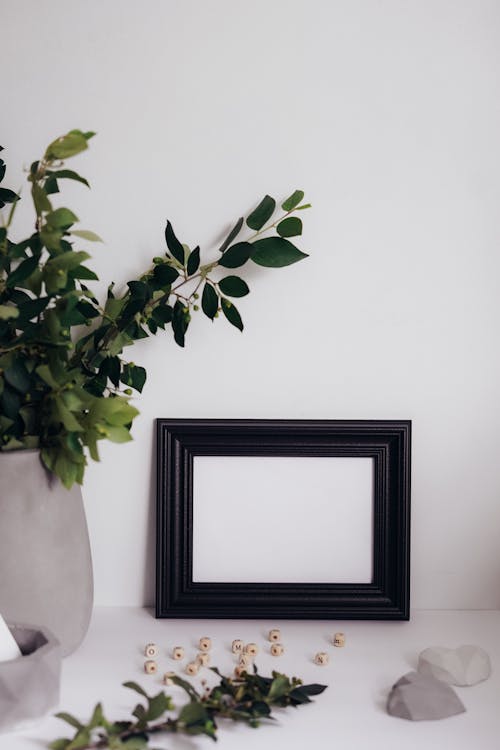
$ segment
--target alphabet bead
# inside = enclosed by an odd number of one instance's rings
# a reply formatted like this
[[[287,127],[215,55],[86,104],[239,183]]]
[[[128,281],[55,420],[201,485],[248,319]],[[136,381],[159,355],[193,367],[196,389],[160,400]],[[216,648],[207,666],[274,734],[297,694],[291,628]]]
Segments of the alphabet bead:
[[[232,641],[231,651],[236,654],[238,654],[242,652],[244,647],[243,641],[239,639],[236,639]]]
[[[328,654],[324,652],[319,652],[315,655],[314,660],[314,662],[318,665],[323,666],[327,664],[328,664],[329,660]]]
[[[343,647],[345,644],[345,637],[344,633],[338,632],[340,633],[335,633],[333,639],[333,645],[336,647]]]
[[[270,650],[271,655],[276,656],[280,656],[284,653],[284,649],[281,643],[272,643]]]
[[[164,685],[170,686],[174,684],[172,678],[173,677],[175,673],[173,672],[169,672],[165,673],[162,680]]]
[[[206,652],[201,652],[197,654],[196,659],[197,664],[204,667],[208,666],[210,662],[210,654]]]
[[[279,642],[281,639],[281,634],[279,629],[271,629],[269,632],[268,638],[270,642]]]
[[[247,670],[245,666],[241,665],[237,665],[234,670],[234,673],[237,678],[240,678]]]
[[[253,643],[249,643],[245,645],[244,650],[245,653],[248,654],[253,657],[257,655],[258,651],[258,647],[257,644]]]
[[[197,674],[199,668],[197,663],[195,662],[191,662],[186,665],[186,666],[185,670],[187,674],[193,676]]]
[[[250,666],[252,660],[251,656],[247,653],[244,653],[239,656],[238,664],[241,666],[246,667]]]
[[[205,652],[209,651],[210,650],[212,645],[211,640],[209,637],[201,637],[199,643],[199,647],[200,651]]]
[[[177,646],[173,648],[172,654],[172,658],[175,660],[182,660],[184,657],[184,648],[179,646]]]
[[[144,671],[148,674],[155,674],[157,671],[157,663],[153,660],[146,660],[144,664]]]
[[[158,654],[158,649],[155,643],[150,643],[145,646],[145,650],[144,653],[146,657],[153,658],[157,656]]]

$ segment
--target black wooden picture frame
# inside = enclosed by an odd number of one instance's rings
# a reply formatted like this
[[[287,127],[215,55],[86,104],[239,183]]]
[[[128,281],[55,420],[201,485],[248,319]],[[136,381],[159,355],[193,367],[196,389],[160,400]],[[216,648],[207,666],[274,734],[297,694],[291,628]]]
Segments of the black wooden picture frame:
[[[157,419],[157,555],[156,616],[162,618],[370,619],[409,620],[411,420],[323,420]],[[193,460],[194,456],[339,457],[368,457],[373,459],[373,573],[371,582],[275,583],[193,582]]]

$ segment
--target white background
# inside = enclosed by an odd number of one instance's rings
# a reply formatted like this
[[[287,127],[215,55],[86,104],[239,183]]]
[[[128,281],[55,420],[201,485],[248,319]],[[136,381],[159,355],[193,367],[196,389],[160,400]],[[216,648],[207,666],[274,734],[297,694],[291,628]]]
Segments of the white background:
[[[89,152],[69,164],[91,180],[92,192],[77,184],[66,190],[64,202],[107,243],[93,248],[96,269],[104,282],[124,282],[147,267],[150,257],[162,251],[164,221],[169,216],[181,240],[210,252],[228,226],[267,192],[280,198],[301,187],[314,206],[306,215],[302,246],[311,258],[284,270],[247,269],[252,295],[239,305],[246,327],[242,335],[223,320],[194,319],[184,351],[167,334],[138,345],[131,356],[150,373],[131,445],[102,447],[102,463],[89,467],[84,490],[96,572],[96,603],[135,605],[152,602],[154,587],[154,417],[344,418],[413,419],[412,605],[418,608],[497,608],[500,604],[500,447],[499,443],[500,129],[500,6],[496,0],[236,0],[150,0],[145,4],[130,0],[19,0],[1,4],[2,50],[2,137],[10,187],[21,185],[23,166],[38,157],[52,138],[74,127],[98,131]],[[19,215],[19,237],[32,230],[27,195]]]
[[[373,505],[374,463],[372,458],[335,457],[315,457],[195,456],[193,460],[193,581],[197,582],[370,583],[373,578]]]

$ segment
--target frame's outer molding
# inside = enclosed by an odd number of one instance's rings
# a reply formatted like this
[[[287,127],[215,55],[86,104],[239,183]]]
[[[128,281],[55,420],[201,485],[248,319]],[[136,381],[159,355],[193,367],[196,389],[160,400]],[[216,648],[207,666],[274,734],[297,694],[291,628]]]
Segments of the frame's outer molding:
[[[178,618],[363,619],[409,620],[411,424],[410,420],[281,420],[157,419],[157,544],[156,617]],[[192,581],[193,458],[197,455],[276,456],[337,456],[370,457],[374,458],[374,512],[373,579],[372,583],[196,583]]]

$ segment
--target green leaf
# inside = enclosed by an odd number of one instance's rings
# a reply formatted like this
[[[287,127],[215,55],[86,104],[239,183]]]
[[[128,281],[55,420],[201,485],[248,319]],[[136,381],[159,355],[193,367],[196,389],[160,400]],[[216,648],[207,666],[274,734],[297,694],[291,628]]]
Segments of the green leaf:
[[[37,215],[41,215],[43,212],[51,211],[52,207],[50,202],[43,188],[39,185],[35,183],[32,188],[32,195]]]
[[[73,235],[85,239],[89,241],[98,242],[104,242],[97,234],[92,231],[88,230],[72,230],[71,233]]]
[[[281,205],[282,209],[287,212],[291,211],[297,207],[303,199],[304,195],[304,191],[299,190],[295,190]]]
[[[58,159],[62,160],[75,155],[87,149],[88,134],[85,134],[80,131],[76,130],[58,138],[49,145],[46,151],[46,159],[51,160]]]
[[[271,196],[266,195],[254,211],[247,217],[246,222],[248,227],[254,230],[260,230],[271,217],[274,212],[276,205],[275,201]]]
[[[175,234],[172,225],[168,220],[165,231],[165,237],[167,246],[174,258],[183,266],[185,257],[184,250],[183,246],[177,238]]]
[[[77,181],[89,187],[90,186],[87,180],[75,172],[71,170],[63,169],[65,170],[61,170],[53,171],[47,170],[46,174],[55,179],[63,179],[65,178]]]
[[[328,686],[324,685],[313,683],[314,684],[302,685],[300,686],[300,690],[304,692],[307,696],[317,695],[321,694]]]
[[[213,286],[208,282],[206,282],[203,290],[201,303],[202,309],[206,316],[213,320],[218,310],[219,304],[218,296]]]
[[[179,722],[188,726],[204,723],[209,717],[207,711],[201,703],[193,701],[185,705],[179,713]]]
[[[228,276],[218,281],[222,293],[232,297],[242,297],[248,294],[250,290],[248,286],[244,280],[236,276]]]
[[[144,717],[148,721],[154,721],[164,714],[165,712],[171,708],[171,703],[169,698],[162,691],[155,696],[149,699],[149,704]]]
[[[24,394],[30,389],[31,383],[30,376],[22,359],[18,359],[13,361],[9,367],[5,369],[4,373],[5,381],[17,391]]]
[[[227,268],[234,268],[239,267],[245,264],[251,256],[254,245],[247,242],[240,242],[228,248],[218,262],[218,265]]]
[[[49,750],[66,750],[67,746],[69,745],[71,740],[66,738],[62,738],[52,741],[48,746]]]
[[[6,386],[5,386],[0,397],[0,402],[1,410],[6,417],[13,420],[16,420],[21,406],[21,400],[18,394]]]
[[[105,723],[105,719],[103,713],[102,704],[98,703],[95,707],[91,718],[89,724],[89,728],[93,728],[101,726]]]
[[[132,440],[132,436],[127,428],[123,426],[108,425],[106,428],[106,438],[113,442],[121,444],[122,443],[129,442]]]
[[[268,698],[270,701],[275,700],[286,694],[290,686],[290,682],[288,677],[281,674],[277,674],[272,683],[268,694]]]
[[[81,262],[90,258],[90,255],[84,251],[68,251],[50,259],[46,264],[45,268],[68,271],[80,266]]]
[[[173,310],[171,306],[165,304],[161,304],[154,308],[152,312],[152,317],[156,324],[162,328],[166,325],[172,321]]]
[[[55,229],[61,228],[65,229],[69,227],[73,224],[78,221],[78,217],[68,208],[61,207],[61,208],[56,209],[47,215],[46,219],[48,224]]]
[[[122,383],[133,388],[139,392],[142,392],[147,376],[146,370],[142,367],[128,364],[124,366],[121,378]]]
[[[0,320],[6,320],[16,318],[19,316],[19,309],[16,307],[5,305],[0,304]]]
[[[302,222],[300,218],[296,217],[288,217],[283,220],[277,225],[276,230],[279,235],[284,238],[289,237],[298,236],[302,234]]]
[[[162,263],[155,266],[153,273],[153,277],[161,286],[165,286],[170,284],[174,282],[179,276],[178,271],[174,268],[166,263]]]
[[[35,257],[29,257],[20,263],[18,267],[8,276],[6,284],[8,288],[12,288],[22,281],[29,277],[38,266],[38,259]]]
[[[219,253],[224,253],[229,246],[240,232],[244,221],[244,217],[241,217],[229,233],[219,249]]]
[[[44,187],[45,193],[48,195],[59,193],[59,187],[57,181],[54,177],[49,177],[46,181]]]
[[[8,203],[14,203],[21,198],[13,191],[9,189],[4,188],[0,188],[0,208],[2,208]]]
[[[228,300],[222,296],[221,303],[222,311],[227,320],[241,331],[243,331],[244,326],[242,320],[236,307]]]
[[[71,277],[83,280],[98,280],[98,276],[94,272],[83,265],[81,265],[71,271]]]
[[[145,690],[137,683],[133,681],[128,681],[121,684],[125,687],[132,690],[149,699],[149,697]]]
[[[54,377],[48,365],[44,364],[37,367],[35,371],[42,380],[54,390],[59,390],[61,386],[57,380]]]
[[[250,258],[257,264],[262,266],[275,268],[287,266],[297,262],[308,256],[297,248],[287,240],[279,237],[271,237],[259,240],[253,243],[253,250]]]
[[[179,346],[184,347],[185,341],[185,336],[189,323],[189,314],[185,309],[184,305],[178,300],[175,304],[173,309],[172,326],[174,333],[174,339]]]
[[[187,261],[186,268],[188,276],[194,275],[198,269],[200,264],[200,248],[198,245],[189,255]]]
[[[79,731],[83,728],[83,724],[74,716],[66,712],[60,712],[55,714],[56,718],[58,718],[63,721],[64,721]]]

